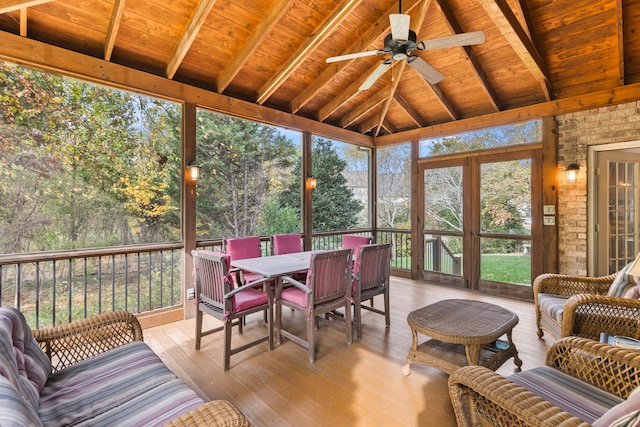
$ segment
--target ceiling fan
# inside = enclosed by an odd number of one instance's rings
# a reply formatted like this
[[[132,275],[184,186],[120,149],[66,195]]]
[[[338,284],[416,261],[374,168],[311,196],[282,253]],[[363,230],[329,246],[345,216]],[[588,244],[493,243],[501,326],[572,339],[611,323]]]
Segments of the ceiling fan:
[[[484,32],[480,31],[457,34],[423,41],[417,41],[417,36],[415,32],[409,29],[410,25],[410,16],[401,12],[401,2],[399,2],[399,14],[389,14],[391,31],[385,38],[383,49],[348,54],[327,58],[325,62],[329,63],[357,58],[384,54],[389,56],[369,76],[358,89],[367,90],[397,61],[404,60],[430,83],[435,84],[439,83],[444,77],[441,73],[423,59],[415,54],[414,50],[423,51],[441,48],[482,44],[485,40]]]

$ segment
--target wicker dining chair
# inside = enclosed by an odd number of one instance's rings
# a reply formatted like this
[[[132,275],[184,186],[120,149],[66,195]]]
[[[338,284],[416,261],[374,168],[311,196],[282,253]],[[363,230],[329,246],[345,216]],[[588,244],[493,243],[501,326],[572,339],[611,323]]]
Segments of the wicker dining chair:
[[[199,350],[201,346],[201,337],[224,330],[224,370],[228,371],[230,364],[230,356],[246,349],[267,341],[269,350],[273,350],[273,296],[271,286],[263,286],[262,290],[255,286],[235,286],[229,271],[229,255],[225,254],[193,250],[192,254],[194,259],[194,269],[197,304],[195,349]],[[243,325],[245,316],[262,311],[266,312],[268,334],[235,348],[231,348],[232,330],[233,326],[238,326],[239,333],[243,333]],[[222,321],[222,326],[203,331],[203,316],[204,312]],[[270,280],[264,279],[251,283],[257,285],[262,285]]]
[[[315,343],[317,322],[325,319],[321,317],[332,312],[337,309],[344,309],[345,314],[344,319],[337,317],[332,317],[336,322],[344,320],[345,332],[348,345],[352,343],[351,296],[351,290],[352,276],[351,263],[352,249],[319,252],[311,255],[310,268],[306,277],[306,283],[301,282],[289,276],[283,276],[278,282],[275,299],[276,313],[276,332],[281,344],[285,337],[308,349],[309,359],[312,364],[316,359]],[[306,339],[282,328],[282,305],[303,313],[306,317]]]
[[[386,327],[390,327],[390,307],[389,288],[391,249],[391,244],[372,244],[359,246],[360,257],[354,262],[353,271],[352,300],[354,304],[354,322],[356,326],[356,333],[358,339],[362,338],[362,308],[385,316],[385,321]],[[384,301],[384,311],[374,307],[373,298],[378,295],[383,295]],[[370,301],[370,305],[363,304],[368,300]]]

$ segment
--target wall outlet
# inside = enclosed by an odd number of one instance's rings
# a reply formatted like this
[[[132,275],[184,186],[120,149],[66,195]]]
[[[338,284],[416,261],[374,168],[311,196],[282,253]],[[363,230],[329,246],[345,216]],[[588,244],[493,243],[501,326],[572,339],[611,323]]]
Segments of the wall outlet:
[[[188,288],[187,291],[187,299],[194,299],[195,297],[195,289],[193,288]]]

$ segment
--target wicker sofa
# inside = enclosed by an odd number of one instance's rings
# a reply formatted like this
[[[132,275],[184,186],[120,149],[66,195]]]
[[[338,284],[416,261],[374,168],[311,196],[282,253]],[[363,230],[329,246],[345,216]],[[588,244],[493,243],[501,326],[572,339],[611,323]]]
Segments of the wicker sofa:
[[[542,338],[545,331],[555,340],[568,336],[579,336],[598,340],[602,333],[640,338],[640,301],[634,293],[635,281],[626,275],[627,266],[618,273],[597,277],[588,277],[547,273],[539,276],[534,280],[533,287],[537,329],[538,336]]]
[[[113,312],[52,328],[32,331],[20,311],[7,307],[0,307],[0,426],[54,426],[71,425],[94,426],[155,426],[168,425],[249,426],[248,420],[229,402],[221,400],[206,403],[191,389],[174,375],[142,340],[142,330],[135,316],[126,312]]]
[[[625,425],[636,426],[640,417],[640,392],[632,393],[640,384],[640,351],[622,348],[579,337],[567,337],[555,342],[547,352],[545,366],[516,373],[506,378],[484,367],[478,366],[462,367],[449,377],[449,391],[459,427],[470,426],[557,426],[561,427],[578,426],[609,426],[619,419],[635,417],[635,421]]]

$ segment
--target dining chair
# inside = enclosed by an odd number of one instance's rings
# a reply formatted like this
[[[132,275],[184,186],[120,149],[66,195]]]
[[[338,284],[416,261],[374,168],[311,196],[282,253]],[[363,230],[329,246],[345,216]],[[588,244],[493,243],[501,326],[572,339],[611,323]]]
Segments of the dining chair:
[[[308,349],[309,360],[312,364],[316,359],[316,334],[317,322],[327,320],[319,316],[327,314],[337,309],[343,308],[345,313],[344,320],[346,338],[348,344],[352,344],[351,297],[351,281],[352,277],[351,266],[352,249],[319,252],[311,255],[310,268],[306,277],[306,283],[301,282],[289,276],[284,276],[278,283],[275,300],[276,312],[276,332],[280,345],[285,337]],[[306,317],[306,339],[282,328],[282,305],[303,313]],[[338,317],[330,317],[336,321],[342,320]]]
[[[288,234],[279,234],[271,236],[271,249],[273,255],[279,255],[302,252],[303,251],[302,242],[302,237],[300,233],[290,233]],[[297,280],[302,281],[306,280],[306,270],[292,273],[291,276]]]
[[[232,238],[226,239],[224,243],[225,251],[230,257],[231,261],[253,258],[262,257],[262,249],[260,237],[256,236],[248,236],[250,237]],[[260,274],[239,270],[233,270],[237,273],[234,277],[238,283],[242,285],[255,282],[260,280],[263,278]]]
[[[273,296],[271,286],[263,286],[264,291],[252,286],[235,286],[230,274],[230,258],[227,254],[198,250],[193,250],[192,254],[194,261],[194,270],[197,304],[195,349],[200,350],[202,337],[224,330],[224,371],[229,370],[230,362],[230,356],[268,340],[268,349],[273,350]],[[266,313],[268,334],[255,339],[236,348],[231,348],[232,328],[237,325],[239,333],[243,333],[243,325],[245,316],[262,311]],[[203,316],[204,312],[223,322],[223,326],[217,327],[203,331]]]
[[[271,236],[271,244],[272,254],[275,255],[294,253],[303,251],[301,233],[290,233],[288,234],[279,234]]]
[[[389,296],[391,249],[391,244],[371,244],[369,245],[361,245],[359,249],[360,256],[354,263],[353,270],[352,293],[352,299],[354,307],[354,322],[358,339],[362,339],[362,308],[385,316],[386,327],[390,327],[390,300]],[[373,298],[378,295],[383,295],[384,303],[384,311],[374,307]],[[370,307],[363,303],[368,300],[370,301]]]
[[[342,240],[341,249],[353,249],[353,260],[355,261],[359,256],[359,246],[373,243],[372,242],[372,236],[348,235],[343,235]]]

